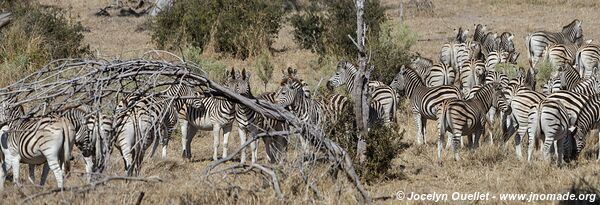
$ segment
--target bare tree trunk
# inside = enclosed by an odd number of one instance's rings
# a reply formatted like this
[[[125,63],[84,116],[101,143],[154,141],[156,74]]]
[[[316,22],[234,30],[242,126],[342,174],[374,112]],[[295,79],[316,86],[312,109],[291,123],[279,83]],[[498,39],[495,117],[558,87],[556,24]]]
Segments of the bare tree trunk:
[[[354,42],[357,47],[358,53],[358,62],[359,68],[355,79],[352,97],[354,100],[354,110],[357,127],[359,131],[357,147],[357,154],[361,163],[366,159],[365,153],[366,151],[366,144],[364,140],[367,136],[369,113],[368,100],[368,78],[371,74],[366,69],[368,61],[365,50],[365,41],[366,25],[363,20],[364,10],[364,0],[356,0],[357,18],[357,38]]]

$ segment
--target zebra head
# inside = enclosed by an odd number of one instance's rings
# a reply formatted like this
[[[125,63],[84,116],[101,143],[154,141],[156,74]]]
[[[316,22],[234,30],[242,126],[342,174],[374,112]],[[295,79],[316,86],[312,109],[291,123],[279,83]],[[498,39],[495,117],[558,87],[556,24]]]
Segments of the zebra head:
[[[460,43],[465,43],[467,39],[469,30],[465,30],[461,27],[458,28],[460,29],[454,29],[454,30],[457,34],[455,38],[455,42]]]
[[[241,73],[240,78],[237,79],[234,87],[234,91],[239,94],[246,97],[250,97],[253,96],[251,91],[250,82],[251,73],[244,68]]]
[[[292,78],[288,78],[290,79],[285,79],[281,84],[281,88],[277,91],[276,96],[276,103],[281,105],[285,107],[287,107],[291,105],[297,100],[302,97],[306,97],[302,88],[303,86],[302,82],[300,80]]]
[[[512,33],[508,32],[504,32],[500,35],[499,40],[499,49],[511,53],[515,51],[515,46],[513,41],[514,37],[514,36]]]
[[[225,87],[235,90],[236,79],[242,78],[240,72],[233,67],[232,67],[230,71],[228,70],[226,71],[225,76],[224,83],[223,83]]]
[[[509,103],[506,97],[507,94],[505,88],[499,83],[493,83],[494,93],[493,91],[492,102],[493,102],[492,106],[499,110],[500,110],[506,113],[509,113]]]
[[[482,42],[482,40],[484,37],[487,31],[487,27],[486,25],[478,24],[475,26],[475,30],[473,36],[473,41]]]
[[[399,93],[403,92],[405,89],[406,85],[405,75],[408,69],[403,65],[402,65],[399,72],[396,75],[390,84],[390,87]]]
[[[346,60],[341,60],[337,65],[336,71],[334,75],[329,79],[327,84],[332,87],[335,88],[341,86],[345,84],[349,81],[353,80],[352,75],[354,75],[356,71],[356,69],[354,65],[348,61]]]

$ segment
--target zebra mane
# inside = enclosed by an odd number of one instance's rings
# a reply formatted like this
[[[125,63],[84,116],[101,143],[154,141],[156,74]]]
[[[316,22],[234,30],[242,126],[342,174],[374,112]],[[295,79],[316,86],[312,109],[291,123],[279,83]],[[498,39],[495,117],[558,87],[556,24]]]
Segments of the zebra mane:
[[[576,27],[581,25],[581,21],[578,19],[574,19],[572,22],[567,25],[563,26],[562,30],[564,31],[567,30],[571,30],[575,28]]]
[[[422,85],[425,86],[425,84],[419,74],[413,69],[409,67],[404,67],[404,68],[399,74],[405,75],[406,80],[407,79],[410,79],[417,80],[421,86]]]
[[[348,70],[356,71],[356,69],[355,65],[350,62],[347,60],[341,60],[337,65],[337,69],[341,69]]]

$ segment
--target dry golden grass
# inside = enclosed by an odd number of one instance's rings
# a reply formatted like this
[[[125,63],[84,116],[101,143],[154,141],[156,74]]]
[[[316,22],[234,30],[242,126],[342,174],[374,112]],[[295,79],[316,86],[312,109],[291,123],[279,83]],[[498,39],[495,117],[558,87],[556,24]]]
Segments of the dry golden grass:
[[[568,191],[572,186],[582,183],[582,179],[591,183],[591,188],[600,186],[597,174],[600,170],[596,157],[597,139],[589,139],[584,156],[575,164],[560,168],[538,160],[530,164],[516,159],[512,140],[504,147],[484,144],[481,148],[473,152],[462,150],[463,161],[453,161],[448,150],[444,150],[444,161],[442,165],[437,164],[435,144],[437,133],[433,122],[429,121],[427,132],[427,144],[422,146],[414,145],[416,130],[409,110],[403,105],[399,112],[400,129],[405,129],[407,134],[402,141],[407,147],[396,156],[391,172],[400,176],[365,186],[372,197],[392,196],[398,191],[422,193],[489,192],[493,194],[508,193],[560,193]],[[234,182],[241,187],[227,190],[214,188],[228,186],[217,176],[209,178],[219,186],[212,185],[201,179],[201,171],[212,159],[212,137],[207,133],[201,133],[192,144],[194,155],[192,162],[180,160],[179,134],[175,136],[169,147],[169,159],[147,159],[143,167],[142,176],[158,176],[166,181],[160,183],[112,182],[86,194],[59,193],[36,199],[33,204],[75,203],[80,204],[133,204],[141,192],[145,192],[144,204],[220,204],[224,203],[263,204],[301,204],[313,202],[311,194],[297,175],[289,171],[281,181],[285,197],[282,201],[277,200],[273,191],[255,174],[248,174],[227,178],[229,182]],[[412,50],[437,60],[439,48],[453,33],[453,28],[464,27],[472,30],[477,23],[487,24],[492,31],[510,31],[516,35],[517,48],[521,55],[520,64],[525,65],[526,59],[523,43],[525,34],[537,30],[557,31],[574,18],[582,19],[585,39],[600,39],[600,22],[595,21],[600,15],[596,12],[600,5],[594,1],[580,0],[526,0],[522,1],[502,0],[493,1],[475,0],[435,0],[435,15],[417,14],[406,5],[405,20],[412,30],[418,33],[419,40]],[[91,30],[86,35],[85,40],[100,58],[125,58],[136,57],[152,47],[148,31],[136,32],[136,27],[148,20],[146,18],[124,17],[97,17],[92,14],[113,0],[42,0],[44,4],[68,8],[74,17]],[[333,70],[333,63],[315,71],[310,68],[310,63],[316,60],[317,56],[296,46],[290,34],[291,26],[284,26],[273,47],[283,52],[275,52],[272,60],[276,69],[273,79],[281,79],[280,69],[290,66],[297,68],[301,76],[307,79],[311,86],[315,86],[321,79],[326,80]],[[325,198],[318,203],[337,204],[356,203],[356,194],[351,185],[341,176],[335,183],[328,176],[317,182]],[[42,188],[33,187],[24,182],[25,186],[19,189],[8,183],[1,196],[4,203],[19,203],[25,196],[55,187],[55,181],[50,173],[49,184]],[[123,167],[119,154],[114,151],[108,175],[121,175]],[[253,69],[254,59],[245,61],[225,58],[221,60],[234,67]],[[383,0],[391,18],[398,19],[399,1]],[[67,187],[84,184],[82,177],[71,175],[66,182]],[[466,202],[475,203],[512,204],[516,202],[495,200]],[[235,131],[230,138],[230,150],[234,149],[239,142]],[[262,92],[262,85],[255,76],[252,83],[256,93]],[[403,203],[392,199],[374,201],[384,204]],[[74,171],[83,171],[82,161],[79,157]],[[316,167],[314,175],[324,171],[325,167]],[[277,85],[273,83],[268,85],[268,90],[273,90]],[[26,179],[25,169],[21,170],[22,179]],[[264,153],[260,153],[260,161],[265,162]],[[421,201],[414,204],[430,204],[425,201]]]

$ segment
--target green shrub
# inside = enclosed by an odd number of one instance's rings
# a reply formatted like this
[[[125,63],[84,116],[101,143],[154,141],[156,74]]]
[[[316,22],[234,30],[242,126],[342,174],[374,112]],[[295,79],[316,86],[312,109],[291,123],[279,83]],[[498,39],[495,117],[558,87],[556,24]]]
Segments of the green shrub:
[[[501,63],[497,65],[496,66],[496,71],[498,71],[504,73],[510,79],[517,77],[519,69],[517,65],[509,63]]]
[[[545,84],[552,76],[556,74],[556,71],[552,65],[547,61],[543,61],[536,65],[538,72],[536,75],[536,84],[541,86]]]
[[[258,58],[256,62],[255,66],[258,71],[258,75],[259,79],[263,82],[265,91],[266,91],[267,87],[267,84],[271,81],[273,73],[274,67],[270,60],[269,53],[267,52],[263,52]]]
[[[294,34],[296,42],[304,48],[312,50],[321,54],[327,54],[340,56],[355,59],[357,51],[355,46],[348,36],[349,35],[356,39],[356,10],[354,0],[331,0],[322,2],[316,1],[312,1],[310,6],[307,7],[304,12],[300,12],[291,18],[291,22],[294,29]],[[365,0],[365,12],[364,16],[365,22],[368,28],[367,37],[367,44],[379,34],[379,24],[385,20],[384,8],[380,4],[379,0]]]
[[[347,151],[350,156],[354,157],[354,163],[358,173],[363,180],[368,183],[374,183],[389,177],[394,174],[388,172],[392,166],[392,161],[402,148],[400,141],[403,137],[404,133],[399,133],[395,125],[389,126],[385,126],[380,123],[373,124],[369,132],[368,136],[365,140],[367,145],[366,156],[366,160],[363,164],[359,164],[356,151],[358,138],[355,128],[351,105],[347,110],[338,115],[338,120],[332,123],[331,127],[327,127],[325,133]]]
[[[201,66],[200,70],[193,70],[192,72],[199,74],[208,76],[210,80],[211,79],[220,82],[224,80],[224,76],[225,72],[228,68],[226,63],[220,61],[215,59],[204,57],[202,55],[202,50],[196,47],[188,47],[183,50],[183,57],[186,62],[190,62]]]
[[[247,1],[227,0],[211,0],[207,1],[182,0],[174,2],[173,6],[161,12],[156,18],[152,27],[152,39],[163,49],[169,49],[191,45],[205,50],[210,45],[218,52],[223,52],[243,58],[259,54],[262,50],[271,46],[271,38],[275,37],[279,31],[281,18],[283,14],[282,4],[272,1],[251,0]]]
[[[12,11],[12,22],[0,30],[0,68],[4,72],[0,80],[0,85],[4,86],[30,73],[35,71],[53,59],[76,57],[81,57],[90,54],[89,47],[83,45],[83,35],[84,29],[81,24],[68,19],[61,10],[52,8],[44,8],[36,3],[28,1],[7,1],[0,4],[0,10]]]
[[[416,42],[417,37],[415,33],[410,30],[407,25],[399,23],[395,21],[389,20],[382,23],[381,22],[379,35],[372,51],[372,62],[375,67],[375,69],[372,75],[371,79],[378,80],[387,83],[391,82],[392,80],[399,71],[400,67],[409,63],[410,59],[410,49]]]

